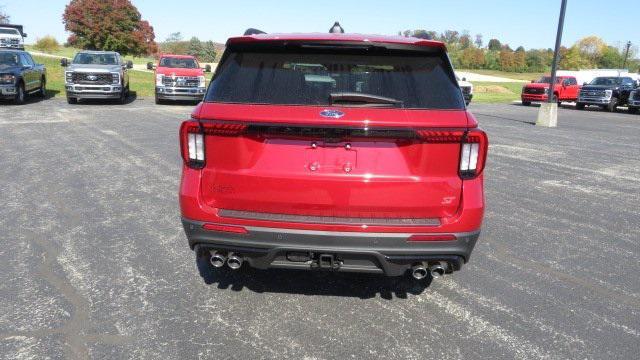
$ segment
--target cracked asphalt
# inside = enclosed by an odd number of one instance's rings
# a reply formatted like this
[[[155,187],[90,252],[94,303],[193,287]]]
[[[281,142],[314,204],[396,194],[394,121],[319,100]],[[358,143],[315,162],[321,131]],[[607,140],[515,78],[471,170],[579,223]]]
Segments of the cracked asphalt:
[[[490,136],[491,145],[486,174],[487,211],[483,233],[469,264],[456,274],[425,283],[377,276],[285,271],[220,272],[210,281],[203,281],[181,228],[177,198],[180,167],[177,132],[181,119],[187,119],[191,106],[155,106],[152,101],[140,99],[125,106],[99,103],[71,106],[58,98],[16,106],[0,103],[0,359],[116,358],[169,359],[198,358],[287,358],[304,359],[389,358],[416,359],[572,359],[637,358],[640,348],[640,116],[573,110],[568,106],[560,110],[558,129],[532,127],[538,109],[512,105],[474,105],[470,107]]]

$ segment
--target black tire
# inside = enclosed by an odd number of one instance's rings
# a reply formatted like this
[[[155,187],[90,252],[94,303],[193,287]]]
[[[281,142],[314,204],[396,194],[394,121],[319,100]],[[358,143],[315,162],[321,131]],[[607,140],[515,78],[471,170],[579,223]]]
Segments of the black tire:
[[[522,101],[522,105],[525,106],[530,106],[531,104],[531,102],[527,101]]]
[[[637,114],[638,112],[638,108],[634,107],[628,107],[628,113],[633,114]]]
[[[45,99],[47,95],[46,86],[46,78],[43,77],[41,80],[41,86],[39,91],[38,94],[41,98]]]
[[[155,103],[156,105],[160,105],[162,104],[162,100],[159,98],[157,92],[155,95]]]
[[[18,105],[21,105],[25,103],[26,95],[24,85],[22,82],[19,82],[16,88],[16,94],[14,99],[14,103]]]
[[[126,104],[128,97],[128,93],[126,89],[124,87],[121,92],[120,97],[118,100],[119,104]]]
[[[579,110],[584,110],[585,108],[585,104],[583,103],[578,103],[580,102],[576,103],[576,109]]]
[[[618,100],[617,98],[613,97],[612,96],[610,103],[606,106],[606,110],[610,112],[614,112],[617,110]]]
[[[68,104],[76,104],[78,103],[78,99],[76,98],[67,96],[67,100]]]

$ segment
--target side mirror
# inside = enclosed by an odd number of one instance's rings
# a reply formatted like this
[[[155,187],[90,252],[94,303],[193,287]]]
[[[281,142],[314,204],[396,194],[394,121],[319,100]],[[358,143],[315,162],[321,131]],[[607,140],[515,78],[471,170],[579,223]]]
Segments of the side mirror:
[[[207,64],[208,65],[205,65],[204,71],[208,73],[211,72],[211,65]]]
[[[462,81],[467,81],[466,77],[464,77],[463,76]]]
[[[130,59],[128,62],[127,60],[126,67],[128,69],[132,69],[133,67],[133,63]]]
[[[583,85],[584,86],[588,85],[588,83],[586,82],[584,82]]]
[[[28,35],[26,33],[23,33],[22,35],[25,39]]]
[[[60,63],[62,67],[67,67],[68,65],[68,60],[69,59],[64,58],[60,59]]]
[[[149,62],[147,64],[147,69],[149,70],[153,70],[153,63]]]

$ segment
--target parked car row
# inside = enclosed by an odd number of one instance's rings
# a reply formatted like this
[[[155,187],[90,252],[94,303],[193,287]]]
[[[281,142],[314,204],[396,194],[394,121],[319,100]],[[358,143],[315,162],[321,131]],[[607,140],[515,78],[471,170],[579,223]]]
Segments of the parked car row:
[[[596,106],[611,112],[616,111],[619,106],[627,106],[630,113],[637,113],[640,106],[640,94],[638,82],[629,76],[602,76],[596,77],[590,82],[580,86],[574,76],[557,76],[552,95],[559,104],[564,101],[576,103],[576,109],[582,110],[589,106]],[[543,76],[538,80],[524,86],[521,95],[522,104],[527,107],[533,102],[547,102],[549,94],[550,76]]]
[[[130,83],[129,70],[133,68],[133,62],[124,60],[120,53],[108,51],[80,51],[70,60],[65,58],[61,59],[61,66],[65,67],[64,80],[66,96],[68,104],[74,104],[83,99],[93,99],[116,100],[121,103],[126,102],[130,92]],[[206,91],[206,81],[204,73],[211,70],[210,66],[201,69],[196,58],[192,56],[176,55],[160,55],[157,64],[148,63],[147,68],[155,70],[155,97],[157,105],[167,100],[201,102]],[[43,97],[46,97],[46,70],[44,65],[36,64],[29,52],[16,49],[0,49],[0,98],[13,100],[17,104],[23,104],[27,95],[36,93]]]

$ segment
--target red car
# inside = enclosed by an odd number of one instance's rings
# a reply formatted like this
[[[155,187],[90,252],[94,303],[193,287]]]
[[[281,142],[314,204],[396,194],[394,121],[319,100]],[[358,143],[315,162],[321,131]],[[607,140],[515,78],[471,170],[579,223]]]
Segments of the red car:
[[[523,86],[521,97],[522,105],[528,106],[533,102],[546,102],[548,99],[548,92],[550,80],[550,76],[542,76],[538,81],[533,81],[529,84]],[[580,88],[575,77],[571,76],[557,76],[554,88],[554,96],[559,105],[563,101],[576,102]]]
[[[196,58],[188,55],[175,55],[165,54],[160,56],[157,64],[147,63],[147,69],[155,69],[156,80],[155,103],[159,104],[166,100],[179,101],[193,101],[200,102],[203,98],[206,88],[206,83],[204,73],[208,68],[205,69],[201,68]]]
[[[328,33],[324,34],[257,34],[231,38],[204,100],[180,128],[181,150],[184,163],[179,194],[183,226],[192,249],[209,267],[238,269],[245,263],[255,268],[317,269],[375,273],[398,276],[408,272],[418,279],[454,272],[467,262],[480,233],[484,213],[483,174],[488,146],[487,137],[472,114],[468,112],[443,43],[424,39]]]

